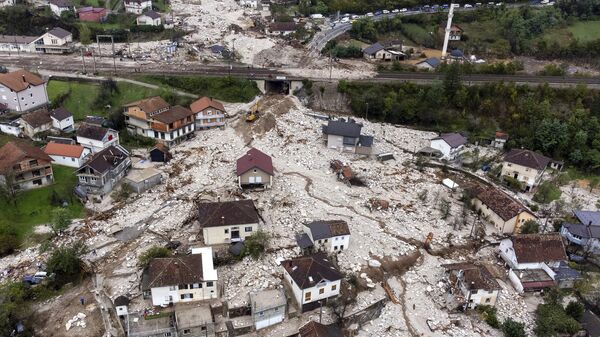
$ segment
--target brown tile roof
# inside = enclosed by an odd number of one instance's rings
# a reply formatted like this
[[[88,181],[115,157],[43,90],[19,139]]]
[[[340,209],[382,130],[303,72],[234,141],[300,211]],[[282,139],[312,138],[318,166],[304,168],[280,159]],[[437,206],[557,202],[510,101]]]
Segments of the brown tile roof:
[[[48,111],[44,109],[40,109],[42,110],[38,110],[26,114],[21,117],[25,122],[34,128],[37,128],[43,125],[52,123],[52,120]]]
[[[58,120],[59,121],[61,121],[68,118],[73,116],[72,113],[67,110],[63,107],[59,107],[59,108],[53,110],[50,114],[50,116]]]
[[[80,137],[92,139],[102,141],[110,129],[91,124],[82,123],[77,130],[76,133],[77,136]]]
[[[315,221],[310,223],[306,225],[311,231],[312,236],[314,240],[319,240],[344,235],[349,235],[350,233],[348,225],[345,221],[341,220],[331,220],[327,221]]]
[[[480,200],[484,204],[490,208],[493,212],[499,216],[505,221],[507,221],[524,211],[531,213],[524,205],[509,196],[505,193],[498,189],[493,187],[487,187],[483,188],[479,187],[472,190],[473,196]]]
[[[169,124],[179,120],[185,119],[185,118],[193,115],[193,113],[188,109],[178,105],[171,107],[165,111],[152,116],[151,118],[159,121],[166,124]]]
[[[198,203],[198,216],[201,227],[214,227],[232,225],[253,224],[259,222],[259,216],[252,200],[241,200],[237,201],[220,202]]]
[[[509,136],[509,135],[501,131],[496,131],[495,134],[495,138],[500,139],[508,140]]]
[[[282,265],[287,272],[298,286],[302,289],[313,287],[323,280],[333,281],[340,280],[342,277],[341,273],[329,262],[324,254],[316,254],[311,256],[282,261]]]
[[[170,105],[160,96],[156,96],[126,104],[125,107],[137,106],[148,115],[151,115],[156,112],[162,110],[169,108]]]
[[[53,142],[49,142],[43,149],[46,154],[51,155],[56,155],[75,158],[79,158],[84,150],[84,147],[79,145],[63,144]]]
[[[199,283],[203,281],[202,254],[194,254],[190,255],[168,258],[156,258],[152,260],[143,275],[142,288],[145,290],[157,287],[170,286],[182,284],[188,284]]]
[[[193,113],[197,113],[211,107],[219,110],[225,112],[225,109],[222,103],[218,101],[212,99],[208,97],[203,97],[191,103],[190,108]]]
[[[446,264],[441,266],[450,271],[464,271],[464,283],[468,290],[482,289],[489,291],[502,289],[496,280],[487,268],[486,266],[471,262],[462,262],[460,263]]]
[[[35,86],[44,84],[46,82],[36,75],[24,70],[18,70],[4,74],[0,74],[0,83],[16,92],[22,91],[28,88],[29,85]]]
[[[330,325],[324,325],[314,321],[311,321],[300,327],[299,331],[300,337],[345,337],[340,329],[340,328],[332,324]]]
[[[79,171],[85,167],[89,167],[101,174],[111,169],[114,169],[128,158],[128,153],[122,151],[120,145],[118,148],[112,145],[107,148],[95,154],[83,165],[77,170]]]
[[[26,159],[36,159],[50,162],[53,160],[45,153],[40,149],[32,146],[22,141],[14,141],[6,144],[0,148],[0,173],[7,173],[14,165]]]
[[[239,176],[254,168],[257,168],[268,174],[272,176],[273,174],[273,168],[272,161],[271,157],[266,154],[255,148],[251,148],[246,154],[238,159],[236,165],[236,174]]]
[[[557,233],[552,233],[548,234],[521,234],[512,236],[511,239],[517,260],[518,263],[531,263],[557,261],[566,261],[567,257],[565,251],[565,247],[561,236]]]
[[[547,165],[551,162],[551,159],[533,151],[528,150],[524,149],[512,149],[504,156],[504,161],[527,167],[532,168],[539,170],[545,169]]]

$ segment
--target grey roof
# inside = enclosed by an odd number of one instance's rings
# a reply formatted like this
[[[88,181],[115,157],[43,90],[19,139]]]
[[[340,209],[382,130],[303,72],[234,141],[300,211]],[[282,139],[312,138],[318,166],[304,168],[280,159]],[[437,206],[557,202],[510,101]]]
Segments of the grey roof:
[[[550,163],[551,159],[533,151],[525,149],[512,149],[504,156],[504,161],[527,167],[533,168],[537,170],[544,170],[547,166]]]
[[[305,249],[313,246],[313,242],[311,241],[309,237],[306,233],[301,233],[303,234],[298,234],[296,237],[296,241],[298,245],[301,249]]]
[[[145,16],[143,15],[150,17],[152,19],[156,19],[161,17],[160,14],[154,11],[149,11],[145,13],[140,16]]]
[[[573,224],[565,223],[561,226],[573,235],[576,235],[582,238],[596,238],[600,239],[600,226],[593,226],[595,225],[590,226],[582,224]]]
[[[348,225],[345,221],[341,220],[333,220],[329,221],[314,221],[304,226],[308,227],[310,229],[313,239],[314,240],[318,240],[330,238],[345,235],[349,235],[350,233]]]
[[[323,127],[323,132],[326,134],[336,135],[340,136],[356,138],[360,137],[360,132],[362,128],[362,124],[357,123],[353,120],[349,121],[341,120],[328,120],[328,125]]]
[[[371,147],[373,143],[374,138],[373,136],[369,136],[361,135],[359,138],[359,145],[365,147]]]
[[[210,49],[212,53],[219,54],[223,52],[226,48],[224,46],[218,45],[213,45],[208,48]]]
[[[130,302],[128,298],[122,295],[118,297],[113,302],[115,306],[127,306],[129,303]]]
[[[59,7],[73,7],[73,3],[69,0],[49,0],[49,3],[52,4],[53,4]]]
[[[432,139],[432,140],[436,140],[440,139],[444,140],[447,144],[451,146],[451,148],[456,148],[467,143],[467,139],[462,135],[458,133],[442,133],[441,135],[437,137]]]
[[[24,44],[28,44],[32,42],[38,38],[37,36],[29,36],[9,35],[0,35],[0,43]]]
[[[210,304],[207,303],[203,305],[196,305],[193,307],[188,307],[184,309],[179,308],[175,310],[175,313],[177,324],[178,329],[186,329],[205,326],[207,324],[213,322],[213,319],[210,307]]]
[[[230,246],[228,250],[230,253],[236,256],[239,256],[242,252],[245,246],[243,242],[241,241]]]
[[[588,310],[586,310],[581,320],[582,325],[584,329],[588,332],[588,336],[591,337],[600,337],[600,319],[597,315],[592,312]]]
[[[259,312],[270,309],[279,307],[286,306],[287,300],[283,289],[273,289],[269,290],[265,290],[258,292],[250,292],[250,298],[251,306],[254,313]]]
[[[105,136],[109,131],[109,129],[92,124],[82,123],[76,131],[76,136],[91,139],[101,141],[103,140]]]
[[[598,211],[589,211],[577,210],[573,212],[575,216],[582,224],[588,225],[586,224],[590,224],[593,226],[600,226],[600,212]]]
[[[62,107],[55,109],[50,113],[50,116],[60,121],[61,121],[70,117],[73,116],[71,112]]]
[[[437,67],[441,64],[441,60],[438,58],[427,58],[426,60],[419,62],[422,63],[426,63],[432,67],[432,68],[436,68]]]
[[[450,56],[458,58],[460,58],[464,57],[464,53],[459,49],[455,49],[451,51]]]
[[[556,274],[556,279],[561,280],[577,279],[581,278],[581,274],[578,271],[571,268],[568,265],[565,261],[560,261],[559,267],[553,269],[553,270]]]
[[[62,39],[72,34],[71,33],[71,32],[59,27],[56,27],[49,31],[48,32],[48,33]]]
[[[367,47],[363,50],[363,53],[370,55],[372,55],[385,48],[383,45],[378,42],[376,43],[371,45]]]

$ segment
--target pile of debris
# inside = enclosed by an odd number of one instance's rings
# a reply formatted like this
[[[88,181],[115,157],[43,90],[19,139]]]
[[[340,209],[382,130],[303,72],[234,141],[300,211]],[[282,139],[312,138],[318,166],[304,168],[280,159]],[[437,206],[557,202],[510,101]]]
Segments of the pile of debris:
[[[336,175],[338,180],[344,183],[349,187],[353,185],[356,186],[365,186],[364,182],[359,178],[355,172],[351,169],[349,165],[345,165],[339,160],[332,160],[330,163],[330,167]]]
[[[85,319],[86,315],[85,314],[80,312],[71,319],[69,319],[65,325],[66,329],[66,331],[68,331],[74,326],[85,328],[86,328],[86,324]]]

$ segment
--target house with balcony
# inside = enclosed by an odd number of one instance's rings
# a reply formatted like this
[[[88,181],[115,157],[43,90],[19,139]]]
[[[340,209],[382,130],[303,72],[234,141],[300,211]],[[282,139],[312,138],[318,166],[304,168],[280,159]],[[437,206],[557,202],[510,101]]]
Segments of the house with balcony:
[[[88,149],[93,153],[97,153],[112,146],[119,146],[119,135],[117,131],[112,129],[86,123],[81,123],[77,130],[76,135],[77,143]]]
[[[458,133],[443,133],[436,137],[430,140],[430,148],[437,150],[441,153],[441,159],[446,160],[453,160],[457,159],[464,150],[467,143],[467,138],[462,135]]]
[[[522,183],[523,187],[526,192],[530,191],[541,183],[543,175],[548,166],[552,161],[551,159],[536,152],[524,149],[512,149],[504,156],[501,174],[503,176],[508,176]]]
[[[20,141],[14,141],[6,144],[0,148],[0,183],[5,185],[5,187],[11,190],[27,190],[52,184],[54,181],[53,172],[51,164],[53,160],[45,153],[40,149]]]
[[[570,245],[575,246],[584,252],[584,253],[597,255],[600,254],[600,211],[588,211],[578,210],[574,212],[574,216],[579,221],[572,223],[563,223],[560,230],[560,234],[568,241]]]
[[[349,248],[350,232],[347,222],[342,220],[320,220],[318,221],[314,221],[304,225],[304,233],[298,236],[297,239],[298,245],[303,249],[311,249],[315,251],[323,251],[329,253],[337,253]]]
[[[23,128],[23,133],[29,137],[29,138],[34,139],[38,133],[49,131],[52,127],[52,119],[49,113],[46,109],[40,109],[35,111],[24,114],[21,118],[21,124]]]
[[[509,270],[509,278],[515,289],[520,293],[525,292],[537,291],[550,288],[554,286],[560,282],[558,270],[565,267],[563,263],[567,261],[567,258],[562,238],[558,233],[551,233],[549,234],[521,234],[510,237],[501,241],[498,249],[500,256],[504,261]]]
[[[320,253],[315,255],[287,260],[282,261],[283,273],[284,279],[291,289],[294,298],[300,310],[304,312],[312,310],[326,304],[327,300],[335,297],[340,294],[342,275],[328,259],[325,254]]]
[[[131,166],[131,161],[128,152],[119,145],[112,145],[94,154],[75,172],[78,178],[78,184],[76,188],[76,192],[80,197],[85,198],[92,196],[97,196],[101,198],[110,193],[118,182],[124,177]]]
[[[335,149],[340,151],[366,155],[370,155],[372,151],[373,140],[373,136],[362,135],[361,132],[363,125],[350,118],[346,120],[342,119],[336,120],[330,120],[327,125],[322,125],[322,131],[327,143],[327,148]]]
[[[141,14],[147,9],[151,10],[152,8],[152,1],[150,0],[124,0],[125,11],[129,13],[140,14]]]
[[[196,130],[208,129],[214,127],[221,127],[225,125],[226,112],[222,103],[211,98],[207,97],[202,97],[191,104],[190,108],[195,117],[195,122]]]
[[[35,40],[33,43],[36,52],[54,54],[60,54],[69,53],[73,52],[73,39],[72,34],[68,31],[59,27],[57,27],[50,30]]]
[[[0,105],[4,105],[7,110],[21,113],[47,106],[49,100],[46,92],[47,82],[38,76],[27,71],[23,70],[18,70],[0,75]]]
[[[162,19],[160,14],[156,12],[151,10],[151,11],[146,12],[136,18],[136,23],[138,26],[141,25],[158,26],[162,25]]]
[[[218,289],[217,284],[218,278],[217,271],[214,267],[213,262],[213,255],[211,247],[204,247],[200,248],[193,248],[191,255],[186,255],[164,258],[156,258],[151,261],[147,268],[143,270],[141,287],[144,298],[151,299],[153,306],[161,306],[185,302],[200,301],[210,299],[218,298]]]
[[[123,113],[128,132],[133,135],[139,135],[147,137],[151,137],[151,126],[150,117],[168,110],[170,106],[161,96],[156,96],[125,104]]]
[[[449,290],[451,297],[458,306],[463,309],[473,309],[479,305],[484,305],[495,306],[498,297],[501,290],[502,289],[485,264],[473,262],[462,262],[442,265],[445,269],[448,276]]]
[[[198,218],[204,243],[210,245],[234,243],[243,241],[249,236],[255,233],[259,227],[259,215],[252,200],[237,200],[239,201],[216,202],[203,202],[198,204]]]

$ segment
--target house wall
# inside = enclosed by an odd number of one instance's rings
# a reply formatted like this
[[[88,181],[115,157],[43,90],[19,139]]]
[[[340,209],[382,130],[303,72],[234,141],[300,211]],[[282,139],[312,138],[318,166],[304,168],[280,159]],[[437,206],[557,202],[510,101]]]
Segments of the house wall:
[[[21,129],[19,126],[1,123],[0,124],[0,132],[8,134],[15,136],[19,136],[21,133]]]
[[[316,249],[321,250],[327,251],[332,253],[342,251],[348,249],[350,237],[350,235],[344,235],[342,236],[338,236],[326,239],[318,240],[315,242],[313,241]],[[310,233],[309,236],[312,241],[312,236]],[[306,230],[309,232],[311,230]]]
[[[135,2],[124,2],[126,12],[138,14],[142,14],[143,10],[147,8],[151,8],[152,6],[152,2],[150,1],[145,1],[138,3],[134,1]]]
[[[33,44],[29,43],[25,44],[26,43],[16,43],[18,44],[12,43],[7,42],[5,43],[0,43],[0,51],[3,52],[16,52],[14,53],[23,52],[35,52],[35,48],[34,48]]]
[[[71,167],[78,168],[85,163],[84,158],[90,153],[90,149],[85,149],[82,153],[81,157],[77,158],[73,157],[69,157],[57,155],[48,155],[54,160],[54,164]]]
[[[47,33],[42,36],[43,44],[49,46],[62,46],[72,42],[73,41],[72,36],[71,34],[70,34],[63,38],[60,38],[51,34]]]
[[[576,236],[569,232],[567,228],[561,226],[560,234],[568,240],[569,242],[582,247],[585,251],[590,252],[593,254],[600,254],[600,238],[584,238]]]
[[[504,176],[509,176],[515,178],[515,174],[517,180],[526,184],[530,188],[537,186],[540,182],[543,174],[543,170],[539,170],[527,167],[512,163],[507,162],[503,162],[501,174]]]
[[[265,172],[259,169],[255,168],[239,176],[238,180],[240,187],[244,185],[252,184],[256,183],[256,179],[260,178],[260,180],[264,186],[271,187],[272,185],[272,176]]]
[[[131,187],[136,193],[141,193],[161,183],[162,181],[162,177],[160,173],[142,181],[133,181],[127,178],[124,178],[124,183],[125,183]]]
[[[512,269],[510,269],[509,272],[509,279],[511,282],[511,283],[515,289],[518,293],[522,293],[524,292],[524,288],[520,281],[518,277]]]
[[[432,66],[425,62],[421,62],[416,64],[416,67],[420,69],[424,69],[433,70],[434,68]]]
[[[286,307],[285,303],[282,305],[263,310],[258,310],[252,313],[254,323],[257,330],[260,329],[265,328],[269,326],[277,324],[283,321],[285,317]]]
[[[140,16],[136,19],[136,24],[139,25],[143,25],[160,26],[161,24],[161,18],[152,19],[151,17],[144,15]]]
[[[442,158],[446,159],[450,159],[451,157],[451,149],[449,145],[443,140],[439,139],[435,140],[431,140],[430,146],[431,148],[439,150],[442,154]]]
[[[486,305],[495,306],[499,292],[498,290],[489,291],[482,289],[478,289],[473,292],[466,291],[470,293],[464,294],[466,300],[468,297],[468,307],[472,309],[479,305]]]
[[[216,127],[225,125],[225,113],[215,108],[210,107],[195,114],[195,122],[196,130],[205,129],[212,127]]]
[[[332,281],[332,282],[327,281],[312,287],[304,289],[300,289],[299,287],[284,268],[284,278],[288,283],[292,289],[293,294],[296,301],[300,307],[305,304],[310,303],[339,295],[341,283],[341,280]],[[310,292],[310,299],[306,300],[306,294]],[[320,289],[324,289],[322,294],[319,293]],[[335,288],[335,290],[331,289]]]
[[[38,107],[47,105],[48,101],[46,90],[46,83],[36,86],[30,86],[26,89],[20,92],[16,92],[0,84],[0,103],[3,103],[7,105],[9,110],[20,112],[22,112],[34,109]]]
[[[119,145],[119,136],[117,131],[113,130],[109,130],[102,141],[92,139],[83,137],[77,136],[77,143],[89,149],[94,153],[100,152],[104,149],[109,147],[112,145]],[[112,139],[110,141],[109,139],[112,135]]]
[[[207,245],[211,245],[228,243],[235,242],[242,240],[251,235],[258,230],[258,223],[253,224],[233,225],[229,226],[207,227],[203,228],[203,232],[204,242]],[[231,238],[231,233],[236,227],[239,231],[240,240],[234,239]],[[246,227],[251,228],[251,231],[246,231]]]
[[[473,206],[479,211],[481,212],[482,216],[492,223],[497,231],[501,233],[510,234],[517,233],[522,225],[529,220],[536,220],[537,218],[533,215],[528,212],[523,211],[519,214],[511,219],[507,221],[505,221],[491,209],[486,205],[481,202],[478,198],[474,198],[472,201]]]
[[[60,7],[54,4],[50,3],[50,8],[51,10],[55,15],[60,17],[62,13],[63,12],[71,10],[73,8],[64,7]]]
[[[72,116],[69,117],[61,121],[58,120],[52,117],[51,116],[52,122],[52,126],[57,129],[65,131],[69,131],[73,130],[74,121]]]
[[[154,138],[160,142],[165,144],[170,147],[178,143],[183,139],[189,135],[194,133],[194,124],[188,124],[178,129],[171,129],[169,132],[157,130],[148,130],[145,136],[150,138]]]
[[[24,129],[23,130],[24,134],[31,138],[34,138],[35,133],[43,132],[51,129],[52,128],[52,124],[50,123],[44,124],[36,128],[34,128],[29,124],[28,123],[23,121],[22,126],[23,124]]]
[[[379,51],[375,53],[375,59],[386,60],[391,60],[392,58],[392,54],[390,53],[384,49]]]
[[[152,302],[154,306],[167,305],[171,302],[174,303],[181,303],[205,300],[210,299],[217,298],[217,281],[204,281],[206,282],[197,283],[190,285],[186,285],[191,289],[179,288],[179,285],[160,287],[156,287],[151,289]],[[185,294],[191,294],[193,298],[188,298],[182,299],[181,296]]]
[[[342,136],[328,134],[327,137],[327,144],[328,148],[336,149],[345,152],[350,152],[354,153],[356,150],[356,146],[346,145],[343,144],[343,141],[344,137]],[[358,138],[355,139],[355,145],[358,141]]]

